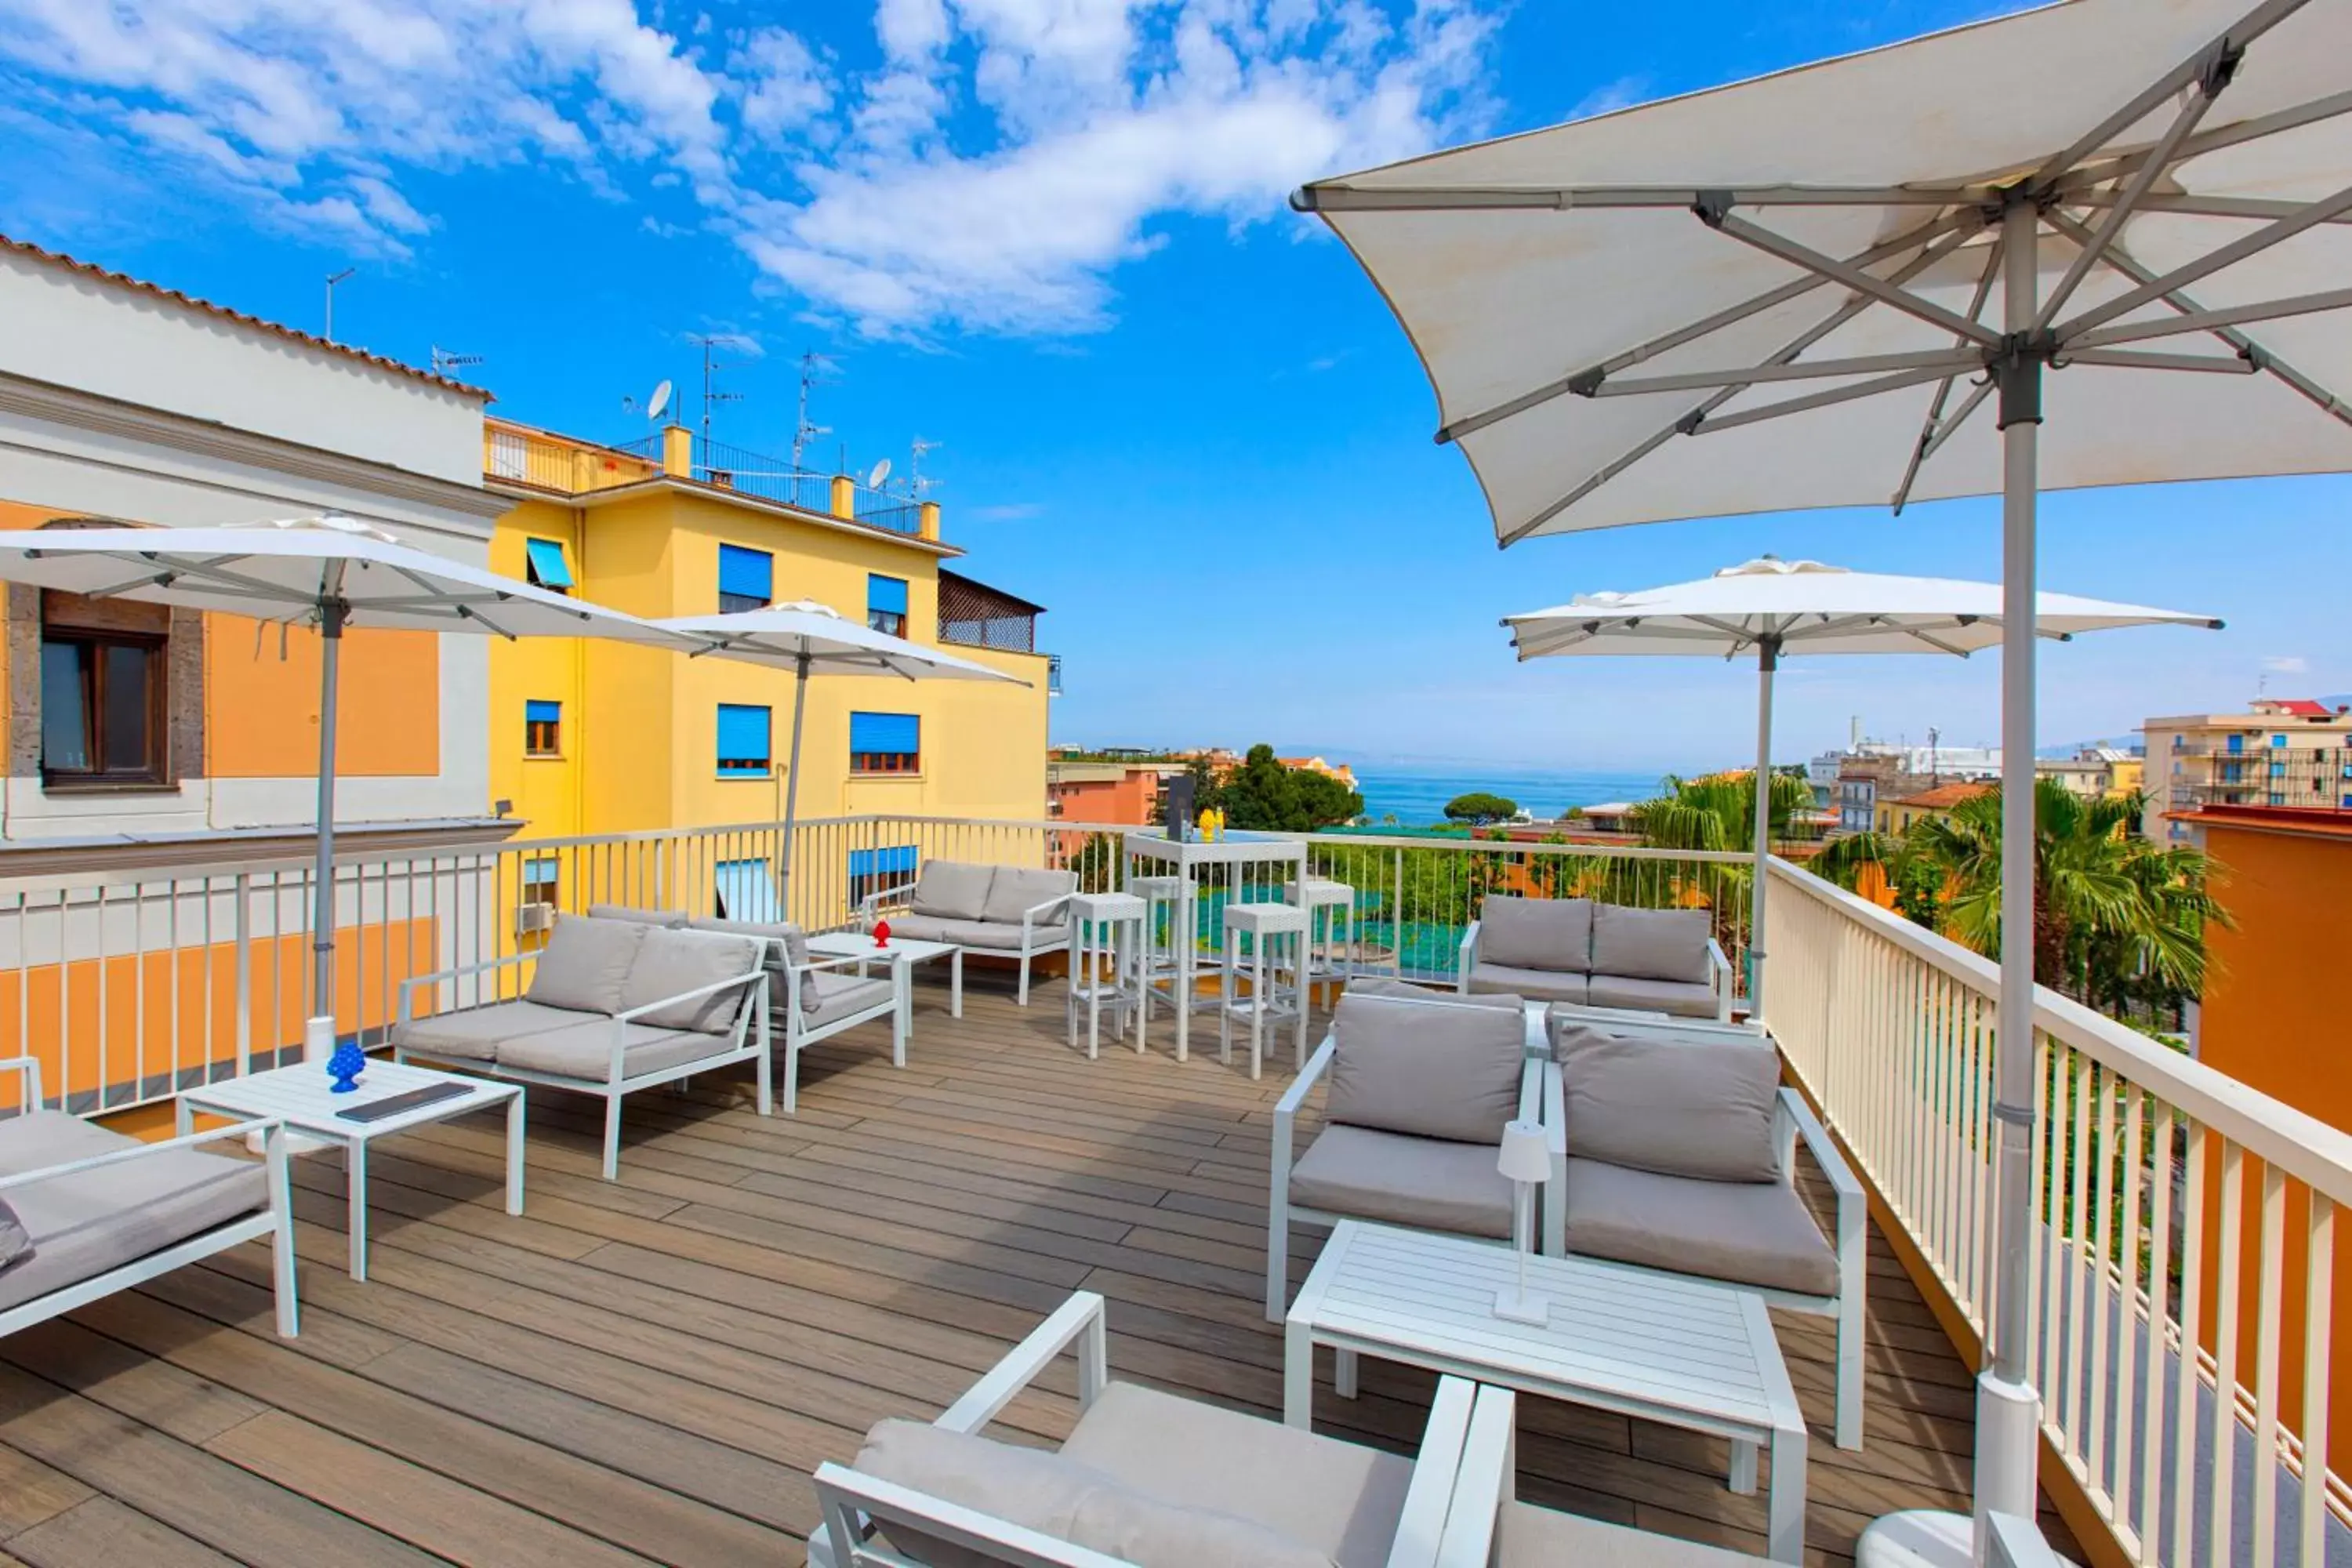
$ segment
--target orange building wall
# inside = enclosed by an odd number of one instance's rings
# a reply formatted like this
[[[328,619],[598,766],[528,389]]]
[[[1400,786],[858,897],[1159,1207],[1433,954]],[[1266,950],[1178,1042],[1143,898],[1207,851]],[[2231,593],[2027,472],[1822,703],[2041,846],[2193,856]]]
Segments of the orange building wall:
[[[2342,1004],[2341,977],[2352,954],[2352,822],[2333,832],[2263,830],[2206,819],[2206,847],[2216,863],[2211,889],[2236,926],[2209,934],[2210,973],[2200,1016],[2200,1057],[2206,1064],[2338,1129],[2352,1131],[2352,1064],[2343,1047],[2352,1026]],[[2298,1429],[2301,1423],[2307,1195],[2293,1180],[2287,1183],[2281,1384],[2285,1419]],[[2340,1214],[2336,1224],[2329,1426],[2331,1434],[2352,1433],[2352,1225]],[[2239,1349],[2239,1380],[2252,1386],[2263,1165],[2250,1156],[2244,1161],[2243,1247],[2238,1268],[2243,1330]],[[2210,1350],[2221,1253],[2215,1245],[2206,1274],[2203,1342]],[[2218,1239],[2220,1160],[2218,1148],[2208,1156],[2208,1236]]]
[[[281,637],[278,627],[235,616],[210,616],[205,626],[206,773],[218,778],[316,776],[321,639],[308,628],[289,627]],[[439,773],[438,637],[435,633],[354,628],[346,633],[339,670],[340,702],[336,752],[339,776],[432,776]]]
[[[1061,816],[1074,823],[1134,826],[1149,826],[1155,820],[1153,813],[1158,802],[1160,780],[1156,772],[1133,770],[1118,781],[1074,781],[1050,785],[1050,791],[1061,803]]]

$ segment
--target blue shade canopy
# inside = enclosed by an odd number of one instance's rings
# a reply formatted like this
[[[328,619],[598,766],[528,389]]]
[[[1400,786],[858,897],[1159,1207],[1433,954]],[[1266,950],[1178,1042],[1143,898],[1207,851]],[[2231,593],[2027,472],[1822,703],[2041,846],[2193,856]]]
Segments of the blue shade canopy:
[[[534,723],[561,721],[561,703],[557,701],[531,700],[527,701],[527,721]]]
[[[722,595],[753,598],[764,605],[772,600],[773,559],[770,552],[723,543],[719,546],[719,590]]]
[[[850,716],[850,752],[919,754],[919,717],[916,715],[854,712]]]
[[[908,613],[908,588],[906,580],[878,574],[869,574],[868,610],[885,612],[904,616]]]
[[[770,757],[771,710],[764,706],[721,704],[717,709],[717,757],[731,764],[757,763],[758,771],[764,771]]]
[[[715,889],[724,919],[768,923],[781,921],[783,917],[765,858],[719,862],[714,871]]]
[[[558,541],[533,538],[525,541],[530,575],[541,586],[553,589],[568,589],[575,585],[562,543]]]
[[[918,864],[918,847],[912,845],[851,851],[848,858],[848,874],[852,879],[914,872]]]

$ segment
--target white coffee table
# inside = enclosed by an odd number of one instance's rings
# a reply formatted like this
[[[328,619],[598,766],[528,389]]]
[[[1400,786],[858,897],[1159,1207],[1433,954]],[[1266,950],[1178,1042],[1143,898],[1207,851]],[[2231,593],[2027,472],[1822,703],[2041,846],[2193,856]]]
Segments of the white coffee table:
[[[507,1213],[520,1215],[524,1204],[525,1103],[521,1086],[370,1058],[352,1092],[335,1094],[324,1065],[309,1061],[183,1091],[176,1100],[176,1128],[183,1136],[191,1131],[192,1116],[199,1112],[235,1117],[268,1116],[282,1119],[289,1128],[344,1148],[346,1160],[350,1275],[355,1280],[366,1279],[367,1239],[365,1184],[367,1144],[377,1138],[504,1103],[507,1113]],[[467,1092],[371,1122],[342,1120],[340,1111],[445,1082],[465,1086]]]
[[[894,937],[886,945],[877,947],[871,935],[855,931],[840,931],[810,936],[807,944],[812,952],[827,958],[859,957],[890,961],[894,983],[907,1003],[908,1033],[912,1033],[911,970],[914,965],[943,959],[949,960],[950,973],[950,1016],[960,1020],[962,1015],[963,963],[964,948],[956,944]]]
[[[1767,1550],[1777,1561],[1802,1561],[1807,1431],[1763,1301],[1751,1292],[1625,1270],[1595,1260],[1529,1258],[1527,1285],[1549,1301],[1549,1324],[1530,1327],[1493,1317],[1493,1297],[1515,1279],[1514,1254],[1503,1246],[1344,1220],[1337,1226],[1286,1320],[1285,1419],[1296,1427],[1311,1426],[1314,1346],[1331,1345],[1339,1352],[1335,1382],[1342,1397],[1355,1396],[1355,1355],[1360,1353],[1726,1437],[1731,1442],[1730,1488],[1738,1492],[1756,1490],[1758,1446],[1769,1444],[1772,1458]]]

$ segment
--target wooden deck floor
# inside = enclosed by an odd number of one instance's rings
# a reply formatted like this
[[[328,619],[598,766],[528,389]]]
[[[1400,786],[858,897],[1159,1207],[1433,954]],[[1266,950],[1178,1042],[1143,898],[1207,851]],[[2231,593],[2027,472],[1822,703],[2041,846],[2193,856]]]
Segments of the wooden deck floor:
[[[205,1564],[759,1564],[796,1563],[815,1513],[809,1471],[854,1454],[867,1426],[885,1415],[932,1416],[1074,1288],[1108,1297],[1114,1372],[1273,1415],[1279,1410],[1280,1334],[1261,1317],[1263,1207],[1270,1110],[1287,1076],[1257,1083],[1198,1054],[1187,1065],[1117,1048],[1094,1064],[1062,1045],[1058,984],[1021,1012],[995,976],[974,972],[961,1023],[948,1018],[941,987],[920,985],[909,1067],[893,1071],[878,1026],[810,1053],[798,1118],[758,1119],[744,1083],[632,1100],[619,1184],[596,1179],[594,1106],[533,1089],[527,1218],[502,1213],[499,1127],[480,1120],[402,1136],[372,1152],[373,1279],[346,1278],[340,1170],[317,1158],[299,1163],[302,1335],[289,1344],[270,1332],[266,1251],[253,1247],[0,1342],[0,1565]],[[1843,1563],[1867,1519],[1900,1506],[1965,1506],[1970,1448],[1970,1379],[1878,1237],[1873,1237],[1867,1447],[1849,1455],[1830,1444],[1832,1331],[1822,1321],[1787,1317],[1780,1325],[1793,1379],[1812,1421],[1808,1559]],[[1523,1496],[1643,1527],[1760,1551],[1764,1501],[1724,1489],[1722,1444],[1620,1417],[1523,1400]],[[1431,1380],[1366,1362],[1360,1400],[1336,1399],[1325,1363],[1318,1429],[1402,1447],[1419,1434]],[[1073,1416],[1068,1363],[1007,1415],[1014,1431],[1055,1438]],[[1292,1262],[1302,1277],[1319,1238],[1305,1237]]]

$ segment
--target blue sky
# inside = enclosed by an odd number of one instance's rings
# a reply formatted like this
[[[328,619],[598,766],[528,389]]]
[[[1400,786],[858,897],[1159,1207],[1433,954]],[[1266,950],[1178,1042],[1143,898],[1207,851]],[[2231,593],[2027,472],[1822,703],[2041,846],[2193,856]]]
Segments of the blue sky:
[[[1682,660],[1512,662],[1495,617],[1592,590],[1677,582],[1766,551],[1878,570],[1996,576],[1999,522],[1990,503],[1679,524],[1536,541],[1499,554],[1467,467],[1430,440],[1433,402],[1401,333],[1342,249],[1281,200],[1299,179],[1724,81],[1969,19],[1989,6],[1924,0],[1605,5],[1562,0],[899,0],[785,5],[549,0],[6,0],[0,36],[0,230],[301,327],[318,327],[324,274],[354,266],[337,300],[339,336],[420,363],[433,345],[485,356],[473,371],[514,417],[607,439],[638,433],[621,399],[672,377],[695,416],[696,332],[740,333],[713,432],[762,451],[789,447],[797,356],[814,348],[839,367],[817,397],[823,464],[906,463],[914,437],[943,443],[925,462],[971,572],[1051,606],[1045,638],[1067,664],[1055,737],[1101,743],[1258,741],[1362,760],[1460,759],[1575,769],[1696,769],[1752,747],[1749,674]],[[2043,741],[2116,735],[2150,714],[2231,705],[2252,694],[2352,691],[2340,608],[2352,481],[2326,479],[2053,496],[2043,505],[2046,586],[2224,616],[2229,631],[2118,633],[2044,654]],[[1995,661],[1795,659],[1783,671],[1780,752],[1790,760],[1841,740],[1854,714],[1874,733],[1972,742],[1998,732]]]

